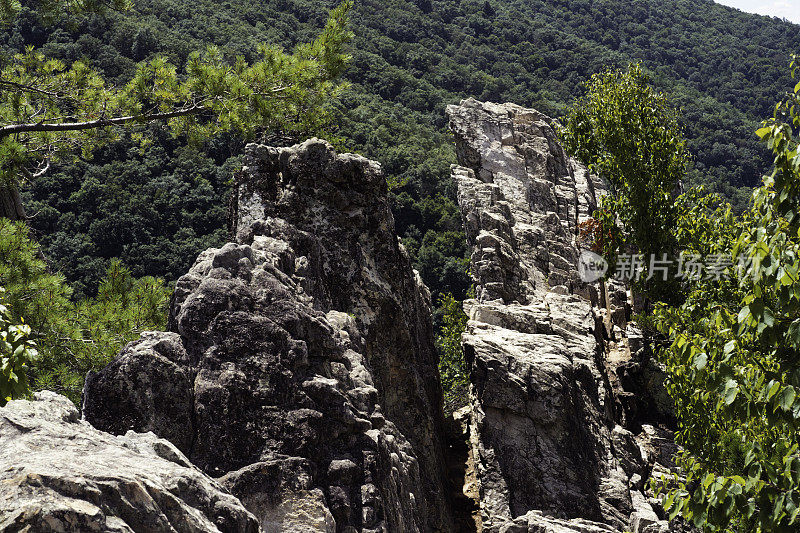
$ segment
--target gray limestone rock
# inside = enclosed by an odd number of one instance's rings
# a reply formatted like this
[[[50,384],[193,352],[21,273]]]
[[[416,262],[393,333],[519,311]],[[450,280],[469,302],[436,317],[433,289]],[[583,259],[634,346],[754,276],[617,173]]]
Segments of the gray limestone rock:
[[[470,406],[445,423],[432,329],[430,296],[396,236],[385,183],[378,164],[352,154],[337,154],[327,142],[313,139],[287,149],[248,144],[235,197],[233,218],[236,241],[200,254],[191,270],[178,280],[170,307],[168,332],[145,332],[102,371],[87,376],[82,409],[86,424],[67,400],[45,392],[34,402],[16,401],[0,411],[0,477],[0,529],[14,531],[146,531],[379,532],[456,531],[582,533],[670,531],[658,504],[646,494],[646,479],[669,473],[676,448],[670,432],[648,423],[651,412],[668,419],[669,401],[657,387],[657,367],[630,355],[645,352],[643,336],[626,321],[630,313],[625,285],[581,280],[579,225],[591,215],[604,191],[603,183],[564,153],[556,138],[556,122],[532,109],[469,100],[448,109],[460,165],[452,168],[471,256],[477,298],[464,303],[469,319],[462,341],[471,379]]]
[[[378,164],[353,154],[336,154],[328,143],[314,139],[288,149],[249,144],[236,198],[236,242],[201,253],[192,269],[177,282],[169,318],[169,333],[147,333],[126,348],[107,368],[88,377],[84,394],[84,417],[97,427],[119,435],[128,430],[151,431],[172,441],[194,464],[223,483],[256,516],[263,531],[455,531],[450,500],[453,492],[446,472],[442,398],[431,321],[430,296],[398,242],[386,193],[386,184]]]
[[[618,530],[605,524],[579,519],[573,519],[565,520],[554,518],[544,515],[538,511],[530,511],[524,515],[502,525],[499,529],[500,533],[618,533]]]
[[[51,392],[36,393],[34,401],[15,400],[0,409],[0,531],[6,532],[176,532],[231,532],[254,533],[259,531],[255,517],[218,483],[190,464],[188,460],[173,444],[150,433],[144,434],[129,432],[122,436],[114,436],[100,431],[80,419],[78,411],[68,399]]]
[[[581,280],[577,268],[579,248],[576,242],[579,223],[592,212],[603,185],[575,161],[568,158],[557,141],[554,121],[538,112],[511,104],[482,103],[469,99],[447,109],[460,163],[452,169],[469,245],[473,247],[471,262],[477,298],[464,304],[470,319],[462,343],[471,369],[473,444],[476,448],[483,527],[493,531],[575,531],[612,531],[627,528],[633,508],[628,475],[641,468],[627,445],[621,462],[615,454],[613,404],[603,361],[604,344],[593,305],[598,301],[598,288]],[[584,526],[539,524],[541,513],[556,518],[589,520],[601,524]],[[636,443],[625,437],[625,445]]]

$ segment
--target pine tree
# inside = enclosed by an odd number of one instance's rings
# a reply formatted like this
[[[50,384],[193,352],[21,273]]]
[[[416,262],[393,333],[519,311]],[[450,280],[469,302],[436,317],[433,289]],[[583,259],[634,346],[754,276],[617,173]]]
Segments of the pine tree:
[[[27,350],[6,365],[6,351],[3,347],[3,373],[9,377],[8,367],[19,379],[9,395],[17,397],[27,392],[27,384],[33,390],[49,389],[62,393],[79,405],[85,374],[90,370],[98,370],[110,362],[125,345],[146,330],[160,330],[165,327],[167,304],[170,291],[161,280],[150,277],[135,279],[119,261],[111,261],[95,298],[71,301],[71,290],[61,275],[50,273],[24,223],[0,219],[0,286],[5,287],[3,317],[0,321],[0,335],[24,334],[24,339],[16,341],[15,350],[26,341],[35,341],[37,352]],[[0,390],[5,397],[9,396],[5,388]]]
[[[353,0],[346,0],[331,12],[327,24],[314,41],[298,45],[292,53],[265,44],[258,47],[258,60],[249,65],[240,57],[228,61],[215,46],[191,55],[182,70],[160,56],[140,64],[133,78],[123,87],[109,86],[98,72],[83,60],[69,64],[50,58],[32,48],[13,56],[0,70],[0,217],[23,221],[26,216],[17,191],[21,181],[34,179],[48,170],[51,164],[80,152],[85,156],[100,145],[115,138],[118,133],[116,127],[141,125],[153,121],[165,121],[175,135],[185,135],[190,142],[199,142],[219,133],[235,131],[248,139],[263,131],[289,132],[301,135],[318,130],[326,122],[329,103],[342,87],[336,80],[350,59],[343,48],[353,35],[347,29],[347,16]],[[13,15],[19,4],[13,1],[0,4],[0,17]],[[67,7],[101,8],[103,3],[69,2]],[[45,16],[56,2],[44,2],[40,8]]]

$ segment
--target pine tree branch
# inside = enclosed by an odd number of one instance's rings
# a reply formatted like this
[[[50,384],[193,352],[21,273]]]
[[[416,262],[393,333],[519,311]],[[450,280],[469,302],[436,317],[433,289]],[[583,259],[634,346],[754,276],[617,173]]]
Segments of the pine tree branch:
[[[33,132],[48,132],[77,131],[98,128],[115,125],[119,125],[135,121],[147,121],[162,120],[199,113],[204,110],[203,106],[195,105],[190,107],[169,112],[122,116],[122,117],[105,118],[80,122],[52,123],[30,123],[6,125],[0,128],[0,138],[15,134]]]
[[[36,87],[22,84],[15,82],[0,79],[0,85],[8,86],[18,90],[37,93],[56,98],[61,96],[57,93],[49,91]]]

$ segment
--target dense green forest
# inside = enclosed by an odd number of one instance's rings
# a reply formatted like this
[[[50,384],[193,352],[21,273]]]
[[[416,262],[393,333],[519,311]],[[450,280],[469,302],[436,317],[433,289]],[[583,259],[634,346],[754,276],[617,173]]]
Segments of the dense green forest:
[[[769,160],[752,132],[788,84],[788,52],[800,49],[800,26],[775,19],[746,14],[703,0],[555,0],[415,0],[361,0],[350,17],[356,36],[351,46],[353,59],[346,77],[351,85],[339,102],[330,135],[339,148],[356,151],[381,162],[390,180],[398,230],[435,296],[448,291],[462,299],[468,287],[464,244],[448,168],[455,158],[445,124],[444,106],[465,97],[516,102],[560,117],[588,77],[605,66],[620,66],[640,59],[657,88],[669,94],[683,111],[683,123],[693,159],[689,180],[723,193],[742,209],[746,192],[768,168]],[[225,216],[229,186],[243,143],[235,137],[218,137],[197,151],[153,127],[155,141],[144,147],[125,136],[86,159],[56,168],[22,192],[32,227],[48,259],[73,284],[76,296],[93,296],[111,258],[120,258],[136,276],[157,275],[171,281],[184,272],[199,251],[226,239]],[[1,36],[0,51],[6,55],[32,44],[51,56],[70,61],[85,57],[113,83],[122,84],[133,75],[136,63],[161,53],[180,66],[193,51],[214,43],[227,55],[253,59],[257,42],[266,41],[289,48],[316,35],[334,2],[299,0],[224,1],[141,0],[128,12],[93,16],[47,27],[27,8]]]
[[[460,301],[470,295],[465,242],[448,172],[455,155],[445,124],[444,106],[467,96],[529,105],[562,119],[561,136],[566,149],[605,177],[610,187],[595,215],[602,251],[612,262],[620,251],[656,252],[665,249],[730,260],[721,276],[690,276],[674,285],[635,280],[631,293],[643,296],[646,312],[634,317],[667,374],[663,382],[675,404],[681,477],[653,479],[670,519],[680,516],[705,531],[795,531],[800,520],[800,362],[800,148],[800,60],[790,52],[800,50],[800,25],[748,15],[702,0],[415,1],[359,2],[351,18],[355,34],[345,93],[336,85],[346,61],[348,1],[327,16],[333,1],[269,0],[257,6],[240,1],[140,1],[130,11],[85,15],[49,27],[33,13],[59,3],[43,0],[23,7],[0,38],[4,124],[0,142],[0,200],[16,192],[16,172],[30,177],[22,194],[30,219],[0,222],[0,404],[38,389],[55,389],[79,404],[86,371],[102,366],[143,329],[163,329],[171,282],[184,272],[200,250],[227,240],[227,208],[246,136],[277,144],[300,140],[290,127],[308,121],[306,131],[321,131],[341,150],[355,151],[382,162],[389,182],[397,228],[436,301],[441,380],[448,412],[465,403],[469,384],[460,338],[467,322]],[[131,122],[135,127],[114,130],[105,114],[109,102]],[[51,135],[71,129],[115,134],[113,140]],[[680,180],[722,194],[673,194]],[[34,178],[25,165],[41,153],[45,172]],[[62,151],[83,154],[49,168],[49,160]],[[17,2],[0,2],[0,22],[16,12]],[[271,95],[294,90],[292,105],[278,105]],[[262,41],[280,44],[294,55],[256,46]],[[126,0],[99,0],[88,7],[121,6]],[[221,55],[191,56],[211,43]],[[87,62],[121,90],[106,87]],[[192,66],[183,78],[172,75],[188,61]],[[30,46],[44,53],[13,56]],[[187,122],[153,123],[154,116]],[[85,76],[58,65],[78,65]]]

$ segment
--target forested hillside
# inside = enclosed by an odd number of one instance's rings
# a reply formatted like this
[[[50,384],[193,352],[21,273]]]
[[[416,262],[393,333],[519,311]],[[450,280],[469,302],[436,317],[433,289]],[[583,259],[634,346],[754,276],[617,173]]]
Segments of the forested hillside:
[[[334,134],[338,145],[381,161],[392,185],[397,226],[425,280],[436,294],[449,291],[462,299],[468,287],[464,257],[466,251],[448,168],[455,159],[445,124],[444,106],[467,96],[496,101],[513,101],[558,117],[581,90],[580,83],[605,66],[621,66],[632,60],[641,60],[657,88],[669,94],[683,110],[684,124],[694,161],[689,180],[723,192],[741,206],[745,195],[735,188],[754,185],[770,163],[752,132],[790,82],[786,68],[790,52],[800,50],[800,26],[770,18],[744,14],[706,0],[487,0],[359,0],[352,16],[352,64],[346,76],[352,85],[336,105],[338,113]],[[93,159],[55,169],[29,187],[23,196],[46,255],[75,284],[78,294],[92,294],[110,258],[119,256],[137,275],[157,275],[172,280],[185,270],[200,250],[225,239],[226,198],[242,146],[237,138],[217,138],[201,152],[157,132],[155,142],[143,147],[127,137],[95,154]],[[69,60],[87,58],[112,81],[122,83],[133,74],[136,62],[160,53],[181,65],[191,51],[218,44],[226,55],[253,58],[257,42],[268,41],[289,48],[317,33],[335,1],[285,0],[192,0],[137,0],[132,11],[84,20],[54,28],[43,25],[27,10],[3,33],[0,45],[5,55],[31,45],[42,47],[48,55]]]

